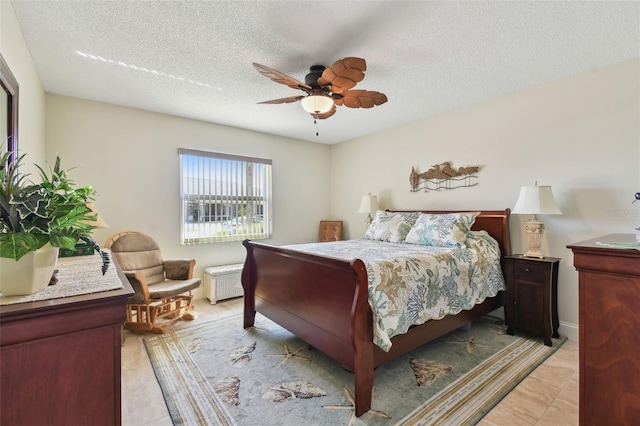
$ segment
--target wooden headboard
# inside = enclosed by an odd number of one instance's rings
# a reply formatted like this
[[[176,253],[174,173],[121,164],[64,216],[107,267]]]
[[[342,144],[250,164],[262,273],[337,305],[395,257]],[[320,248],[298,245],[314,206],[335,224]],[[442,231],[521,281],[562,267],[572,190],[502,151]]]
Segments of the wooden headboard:
[[[416,212],[436,214],[470,212],[480,212],[475,221],[472,230],[485,230],[497,241],[500,247],[502,257],[506,256],[511,254],[510,233],[509,226],[510,208],[502,210],[413,210],[387,210],[391,212]]]

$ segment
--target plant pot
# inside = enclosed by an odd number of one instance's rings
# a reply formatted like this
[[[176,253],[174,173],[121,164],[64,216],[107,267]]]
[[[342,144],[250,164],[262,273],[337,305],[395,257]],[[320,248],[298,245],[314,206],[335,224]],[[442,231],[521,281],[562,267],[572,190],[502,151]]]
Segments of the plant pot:
[[[48,285],[55,269],[58,257],[58,247],[52,247],[49,243],[41,248],[24,256],[18,261],[6,258],[0,258],[0,290],[4,296],[8,296],[29,295],[45,289]]]

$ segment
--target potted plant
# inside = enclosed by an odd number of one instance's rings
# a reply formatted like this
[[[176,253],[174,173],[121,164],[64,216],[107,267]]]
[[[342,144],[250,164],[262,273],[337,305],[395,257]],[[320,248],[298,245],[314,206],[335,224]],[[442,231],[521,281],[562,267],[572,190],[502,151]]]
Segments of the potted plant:
[[[34,183],[28,179],[28,175],[19,173],[18,169],[25,156],[12,157],[12,153],[4,152],[0,161],[0,290],[5,296],[12,295],[30,294],[45,288],[51,280],[60,247],[72,249],[79,240],[92,243],[103,258],[103,275],[108,265],[108,258],[88,236],[93,227],[90,222],[96,220],[96,214],[85,203],[94,200],[95,191],[91,186],[78,187],[61,166],[60,156],[56,157],[55,165],[47,171],[36,165],[40,173],[40,183]],[[24,276],[30,274],[30,279]]]

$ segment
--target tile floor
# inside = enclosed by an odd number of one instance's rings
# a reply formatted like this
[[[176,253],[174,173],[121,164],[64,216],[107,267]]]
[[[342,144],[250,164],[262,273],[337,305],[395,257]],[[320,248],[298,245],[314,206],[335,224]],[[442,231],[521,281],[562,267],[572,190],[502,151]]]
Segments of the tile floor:
[[[569,426],[578,424],[578,343],[570,340],[525,379],[492,410],[478,425],[483,426],[551,425]],[[146,334],[125,331],[125,340],[122,350],[122,418],[124,426],[168,426],[172,425],[160,388],[156,380],[142,341]],[[242,299],[232,299],[212,305],[205,299],[195,300],[196,321],[203,321],[242,311]],[[172,327],[188,327],[190,322],[178,322]]]

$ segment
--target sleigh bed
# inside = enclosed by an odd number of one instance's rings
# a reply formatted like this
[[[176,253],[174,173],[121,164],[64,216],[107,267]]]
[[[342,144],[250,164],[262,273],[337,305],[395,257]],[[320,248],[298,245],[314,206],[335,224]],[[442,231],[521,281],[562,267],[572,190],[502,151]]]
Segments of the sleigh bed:
[[[302,251],[295,247],[278,247],[252,241],[244,240],[247,254],[242,274],[242,283],[244,290],[244,328],[253,327],[256,311],[282,326],[315,348],[322,351],[354,371],[355,410],[358,417],[370,409],[374,379],[374,368],[468,323],[504,305],[503,291],[453,315],[449,315],[410,327],[405,333],[392,336],[390,345],[383,350],[374,340],[374,314],[369,302],[369,287],[367,266],[363,260],[356,258],[349,260]],[[497,243],[500,251],[500,267],[505,256],[510,254],[509,209],[502,210],[480,211],[471,229],[475,231],[485,230]],[[450,211],[423,211],[432,214],[462,213]]]

